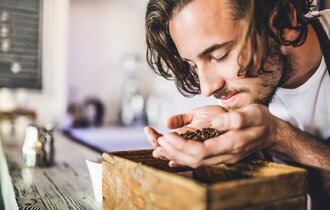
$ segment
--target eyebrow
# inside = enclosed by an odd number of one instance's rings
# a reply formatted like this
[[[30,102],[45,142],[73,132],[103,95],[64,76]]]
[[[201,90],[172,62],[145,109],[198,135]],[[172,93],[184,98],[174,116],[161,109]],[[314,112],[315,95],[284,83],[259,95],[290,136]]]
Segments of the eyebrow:
[[[211,46],[202,51],[198,56],[199,58],[204,57],[208,54],[212,52],[221,48],[225,48],[224,47],[233,45],[234,41],[232,40],[230,41],[229,41],[219,44],[214,44]]]

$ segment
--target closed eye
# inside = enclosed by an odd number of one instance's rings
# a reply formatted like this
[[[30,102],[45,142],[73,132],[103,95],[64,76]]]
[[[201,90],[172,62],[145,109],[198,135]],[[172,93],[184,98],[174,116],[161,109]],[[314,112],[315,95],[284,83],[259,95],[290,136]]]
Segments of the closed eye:
[[[211,63],[219,63],[224,61],[228,56],[230,52],[229,50],[227,53],[222,56],[218,57],[213,57],[213,55],[210,59]]]

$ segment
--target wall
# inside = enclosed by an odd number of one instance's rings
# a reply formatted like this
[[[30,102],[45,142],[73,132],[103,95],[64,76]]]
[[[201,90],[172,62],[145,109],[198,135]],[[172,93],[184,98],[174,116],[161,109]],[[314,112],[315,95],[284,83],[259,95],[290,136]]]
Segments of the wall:
[[[29,92],[30,100],[30,106],[36,109],[38,114],[38,119],[40,123],[54,122],[58,120],[61,115],[65,112],[67,101],[67,46],[67,33],[69,6],[69,0],[44,0],[43,25],[43,90],[40,92]]]
[[[68,90],[69,97],[72,102],[80,102],[88,97],[93,96],[100,98],[105,104],[107,108],[107,121],[115,121],[119,110],[119,105],[121,97],[121,91],[124,80],[121,63],[123,56],[130,54],[139,55],[141,62],[138,67],[139,75],[144,74],[148,74],[144,59],[145,50],[144,43],[144,5],[142,0],[100,0],[96,1],[80,0],[71,0],[70,22],[69,53],[68,65],[69,69],[68,79],[70,84]],[[145,84],[148,84],[148,77]]]

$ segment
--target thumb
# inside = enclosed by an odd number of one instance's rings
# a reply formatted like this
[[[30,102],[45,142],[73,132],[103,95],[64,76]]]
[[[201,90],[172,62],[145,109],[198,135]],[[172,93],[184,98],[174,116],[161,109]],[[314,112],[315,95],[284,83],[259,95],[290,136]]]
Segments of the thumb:
[[[157,139],[161,136],[163,135],[159,133],[154,129],[150,127],[145,127],[144,130],[145,133],[149,142],[151,143],[154,148],[158,147],[160,145],[157,143]]]
[[[188,124],[191,123],[192,119],[192,116],[188,113],[183,113],[185,114],[180,114],[174,115],[168,118],[168,120],[166,122],[166,127],[169,129],[176,129]]]

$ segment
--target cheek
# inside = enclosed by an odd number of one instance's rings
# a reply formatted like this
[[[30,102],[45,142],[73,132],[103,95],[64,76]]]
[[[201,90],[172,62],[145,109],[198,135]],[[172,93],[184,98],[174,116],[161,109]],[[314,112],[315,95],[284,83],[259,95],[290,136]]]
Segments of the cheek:
[[[217,65],[217,72],[222,72],[223,75],[227,77],[225,78],[232,79],[237,79],[238,77],[238,72],[240,68],[240,67],[237,61],[237,56],[238,54],[235,50],[231,51],[226,60],[221,63]]]
[[[244,64],[244,62],[242,62],[239,60],[240,50],[239,51],[238,47],[234,47],[236,48],[232,50],[230,57],[230,62],[233,69],[235,69],[235,71],[234,71],[236,76],[237,76],[239,71],[241,68],[240,64]]]

